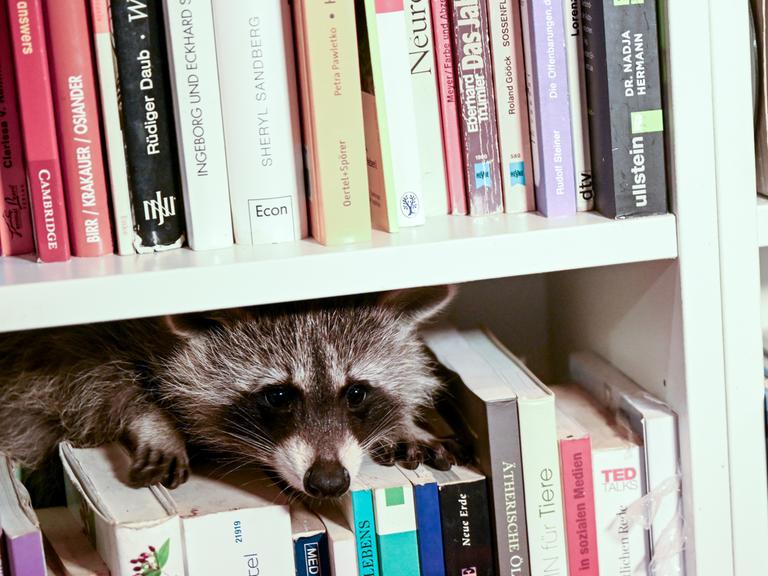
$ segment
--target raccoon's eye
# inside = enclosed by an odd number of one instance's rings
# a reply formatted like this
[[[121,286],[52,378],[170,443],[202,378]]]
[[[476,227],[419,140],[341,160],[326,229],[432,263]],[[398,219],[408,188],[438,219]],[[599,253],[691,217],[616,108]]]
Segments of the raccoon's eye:
[[[273,386],[264,391],[263,396],[266,403],[272,408],[279,410],[286,409],[293,405],[298,398],[299,394],[297,390],[290,386],[280,385],[282,386]]]
[[[366,400],[368,393],[368,385],[364,383],[354,383],[347,388],[345,396],[349,408],[353,409],[360,408]]]

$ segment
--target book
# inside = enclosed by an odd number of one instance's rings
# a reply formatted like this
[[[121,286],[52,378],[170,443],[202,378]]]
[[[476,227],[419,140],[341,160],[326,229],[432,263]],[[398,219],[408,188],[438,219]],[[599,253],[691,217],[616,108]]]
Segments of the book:
[[[559,405],[563,402],[557,398],[558,390],[555,386],[557,429],[563,490],[563,497],[569,576],[599,576],[595,511],[591,440],[588,431],[576,421]]]
[[[198,466],[186,482],[171,490],[161,486],[153,487],[160,496],[160,501],[168,501],[175,516],[180,519],[183,538],[184,572],[187,576],[257,572],[269,574],[292,574],[294,569],[289,506],[281,501],[280,491],[268,477],[254,467],[216,473],[207,463]]]
[[[119,81],[119,95],[130,189],[134,218],[134,249],[141,254],[181,247],[184,240],[184,211],[179,178],[178,156],[173,121],[173,108],[168,78],[166,45],[161,2],[144,3],[133,0],[110,0],[113,37]]]
[[[504,210],[500,169],[493,73],[490,51],[489,34],[489,19],[486,2],[482,0],[453,0],[451,18],[458,100],[460,108],[462,147],[465,185],[470,215],[483,215],[499,213]]]
[[[446,576],[446,568],[444,559],[443,534],[441,521],[440,494],[432,468],[422,465],[413,470],[398,466],[399,471],[412,483],[418,538],[419,560],[422,576]]]
[[[289,8],[285,0],[212,0],[225,139],[235,241],[239,244],[262,244],[298,240],[307,235],[306,203],[302,170],[301,142],[294,60],[293,37]]]
[[[42,0],[30,0],[26,2],[7,0],[9,27],[13,50],[15,72],[29,191],[38,260],[42,262],[67,261],[70,257],[70,246],[55,120],[51,83],[42,7]]]
[[[355,535],[352,531],[349,524],[339,509],[333,503],[323,503],[312,508],[317,513],[325,527],[326,531],[331,573],[335,576],[358,576],[357,553],[355,543]]]
[[[109,0],[90,0],[90,12],[94,52],[99,88],[99,97],[104,143],[104,155],[107,163],[111,201],[112,222],[117,254],[123,255],[134,254],[133,242],[134,234],[133,230],[134,224],[125,154],[125,144],[121,121],[117,89],[118,80],[112,41]]]
[[[532,150],[535,194],[537,210],[546,216],[555,217],[573,215],[576,211],[576,198],[568,79],[563,6],[560,0],[520,0],[521,9]]]
[[[4,560],[11,576],[46,576],[45,558],[42,538],[37,517],[32,507],[29,495],[19,479],[17,467],[7,455],[0,453],[0,525],[2,529],[2,540],[0,544],[4,545]]]
[[[492,529],[496,554],[479,574],[506,573],[512,566],[522,575],[530,575],[529,539],[526,524],[525,494],[527,490],[523,483],[523,465],[518,420],[517,397],[500,379],[493,369],[469,344],[459,332],[450,327],[423,331],[424,341],[445,368],[440,374],[454,402],[441,403],[438,408],[442,416],[471,441],[478,468],[487,477]],[[477,562],[484,566],[481,555]]]
[[[320,3],[309,0],[293,0],[297,58],[299,71],[304,151],[307,174],[308,198],[312,236],[322,244],[331,245],[368,241],[371,237],[371,222],[366,161],[354,0],[338,0],[333,3]]]
[[[376,228],[394,233],[401,227],[420,225],[425,222],[425,213],[415,108],[412,90],[403,88],[411,86],[404,2],[378,2],[374,0],[355,0],[364,126],[372,225]]]
[[[46,559],[49,573],[58,576],[109,576],[109,570],[101,558],[91,545],[82,529],[75,518],[66,507],[41,508],[36,511],[43,537]]]
[[[431,4],[435,46],[436,66],[440,103],[440,114],[443,137],[443,150],[451,214],[465,215],[468,213],[461,139],[461,132],[459,126],[459,113],[453,55],[450,0],[430,0]]]
[[[406,14],[406,29],[408,34],[409,66],[416,118],[416,127],[418,135],[419,154],[422,172],[422,189],[425,202],[424,210],[427,216],[445,215],[449,213],[449,203],[441,124],[440,101],[438,91],[437,66],[432,20],[432,9],[429,0],[406,0],[404,9]]]
[[[372,491],[359,474],[351,483],[348,492],[341,497],[340,504],[344,516],[354,535],[355,541],[357,565],[355,573],[367,576],[379,576],[380,572],[379,553],[375,527],[375,521]]]
[[[225,66],[218,67],[212,6],[212,0],[199,0],[193,3],[182,0],[168,0],[163,2],[167,41],[169,73],[175,122],[187,238],[190,248],[197,250],[216,249],[233,245],[232,216],[227,158],[225,147],[222,104],[220,91],[219,74],[224,72]]]
[[[642,441],[647,493],[653,494],[653,514],[650,520],[650,547],[655,567],[665,573],[685,574],[685,561],[681,546],[684,540],[682,523],[683,505],[680,491],[679,446],[676,415],[667,405],[651,395],[620,371],[598,355],[590,352],[575,352],[570,355],[569,364],[571,377],[588,391],[595,398],[623,420]]]
[[[492,367],[498,378],[500,385],[505,386],[517,396],[520,446],[522,458],[523,480],[525,487],[524,494],[531,574],[567,574],[567,562],[561,478],[556,431],[554,394],[531,371],[490,332],[478,330],[470,330],[462,333],[469,345]]]
[[[102,139],[98,107],[98,90],[94,74],[89,27],[89,17],[85,0],[45,0],[44,5],[49,52],[49,58],[63,183],[72,255],[84,257],[95,257],[113,253],[113,247],[102,146]]]
[[[171,503],[157,487],[133,488],[128,485],[128,475],[131,462],[127,452],[120,444],[114,443],[94,448],[79,449],[64,441],[59,447],[59,454],[63,465],[67,507],[86,532],[90,541],[107,565],[112,576],[130,576],[137,572],[136,567],[144,571],[162,571],[164,576],[180,576],[184,574],[184,551],[180,520]]]
[[[522,32],[519,0],[487,0],[490,25],[491,54],[493,65],[496,111],[500,156],[501,178],[506,213],[535,211],[533,164],[531,148]]]
[[[35,252],[34,235],[23,151],[23,144],[13,65],[12,47],[10,38],[7,5],[0,1],[0,146],[3,160],[0,164],[0,248],[0,255],[20,255]]]
[[[588,97],[590,138],[592,154],[593,181],[597,210],[609,217],[621,218],[667,212],[667,197],[664,143],[664,115],[662,104],[656,2],[617,2],[602,0],[582,4],[584,27],[584,47]]]
[[[563,0],[565,15],[565,34],[571,122],[576,198],[577,211],[588,211],[594,209],[594,192],[592,182],[592,174],[589,135],[589,127],[586,88],[586,76],[583,45],[583,32],[581,2],[574,0]]]
[[[328,539],[325,526],[318,516],[309,510],[302,504],[298,502],[293,502],[290,509],[292,534],[296,576],[331,576],[331,571],[328,547]]]
[[[648,555],[646,535],[641,523],[633,520],[629,509],[643,494],[643,472],[640,440],[612,419],[609,413],[597,405],[596,401],[577,385],[570,384],[556,386],[558,405],[571,417],[587,429],[591,438],[594,491],[594,501],[599,569],[601,574],[646,574],[648,570]]]

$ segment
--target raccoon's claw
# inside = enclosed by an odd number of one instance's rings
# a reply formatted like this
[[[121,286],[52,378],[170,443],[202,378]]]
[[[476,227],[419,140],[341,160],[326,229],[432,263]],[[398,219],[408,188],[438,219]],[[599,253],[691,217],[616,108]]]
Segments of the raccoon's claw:
[[[381,442],[374,447],[371,452],[372,459],[377,463],[388,466],[398,464],[407,469],[415,469],[421,464],[427,464],[439,470],[448,470],[458,462],[453,452],[445,445],[449,442],[438,440],[418,440],[414,439],[395,443],[387,443]]]
[[[129,482],[135,486],[146,486],[160,483],[168,488],[172,489],[185,482],[189,475],[189,463],[186,451],[179,453],[151,447],[144,447],[135,451],[133,461],[129,473]]]

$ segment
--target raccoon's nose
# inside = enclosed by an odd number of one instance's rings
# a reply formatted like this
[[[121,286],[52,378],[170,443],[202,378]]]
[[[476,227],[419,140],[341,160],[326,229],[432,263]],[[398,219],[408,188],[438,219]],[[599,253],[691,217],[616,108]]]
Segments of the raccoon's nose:
[[[345,493],[349,487],[350,483],[350,477],[348,471],[338,461],[318,460],[307,471],[303,480],[305,490],[310,496],[321,498],[329,498],[338,497]]]

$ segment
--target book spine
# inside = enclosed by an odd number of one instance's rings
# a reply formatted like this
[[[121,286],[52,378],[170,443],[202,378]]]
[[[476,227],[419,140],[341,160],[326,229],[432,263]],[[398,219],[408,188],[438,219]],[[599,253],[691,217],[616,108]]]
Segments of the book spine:
[[[141,253],[165,250],[182,246],[184,235],[183,204],[180,193],[177,150],[173,125],[173,111],[167,79],[165,36],[160,2],[144,3],[128,0],[111,0],[110,6],[119,80],[119,91],[123,122],[127,164],[135,222],[134,248]]]
[[[10,33],[12,41],[22,130],[24,135],[24,143],[38,259],[43,262],[66,261],[70,256],[70,248],[53,104],[52,92],[41,0],[7,0]]]
[[[371,240],[371,225],[362,105],[360,95],[360,82],[354,0],[338,0],[332,3],[316,2],[309,0],[294,0],[298,58],[301,84],[305,156],[308,169],[308,192],[312,235],[322,244],[333,245]]]
[[[331,574],[328,547],[328,541],[325,533],[320,533],[312,536],[298,538],[294,539],[294,549],[295,571],[296,576],[330,576]]]
[[[431,0],[435,48],[441,123],[443,134],[443,150],[451,214],[466,215],[468,210],[464,174],[456,85],[456,79],[453,60],[451,9],[448,0]]]
[[[187,235],[190,247],[195,250],[222,248],[233,244],[232,217],[219,81],[211,0],[199,0],[193,3],[186,0],[165,0],[164,4],[170,77],[173,100]]]
[[[564,216],[576,214],[576,199],[572,141],[570,104],[568,90],[563,6],[560,0],[520,0],[524,45],[532,151],[534,162],[536,208],[546,216]]]
[[[379,576],[380,572],[378,543],[377,543],[372,490],[356,490],[351,493],[352,516],[350,519],[355,537],[357,552],[357,563],[359,574],[367,576]]]
[[[455,52],[455,67],[458,80],[458,97],[461,109],[462,146],[467,194],[469,202],[469,214],[474,215],[484,215],[502,212],[504,208],[499,161],[499,153],[493,77],[489,39],[489,21],[486,0],[452,0],[453,45]]]
[[[569,571],[570,576],[599,576],[593,476],[592,469],[591,442],[588,437],[582,438],[566,439],[560,440],[560,459],[562,479],[566,537]]]
[[[612,450],[592,450],[593,467],[595,512],[597,531],[597,545],[599,565],[601,574],[645,574],[648,566],[647,539],[642,526],[631,526],[627,508],[644,494],[639,447]]]
[[[432,482],[427,484],[414,486],[414,498],[418,538],[419,560],[422,576],[446,576],[442,536],[442,527],[440,517],[440,501],[437,483]]]
[[[41,533],[38,531],[15,538],[11,538],[7,533],[4,538],[5,550],[7,552],[9,571],[12,576],[18,575],[29,576],[47,576],[46,566]]]
[[[93,39],[93,47],[96,63],[105,146],[104,150],[108,166],[113,228],[118,254],[127,255],[136,253],[133,247],[134,224],[125,154],[125,148],[118,101],[117,86],[118,82],[110,27],[109,0],[90,0],[90,11]]]
[[[595,191],[597,209],[606,216],[618,218],[667,212],[664,140],[656,11],[655,2],[618,2],[598,0],[583,4],[584,40]]]
[[[99,118],[97,89],[93,67],[87,8],[84,0],[45,0],[44,4],[49,46],[50,65],[58,133],[58,138],[72,252],[75,256],[96,257],[113,253],[112,233],[109,214],[100,122]]]
[[[2,153],[2,162],[0,162],[0,215],[0,255],[20,255],[34,252],[34,234],[24,161],[22,132],[19,122],[19,112],[13,66],[12,46],[9,34],[8,10],[5,2],[0,2],[0,149]]]
[[[293,62],[293,41],[287,5],[281,0],[212,0],[222,106],[235,240],[239,244],[261,244],[294,241],[306,236],[307,226],[304,187],[302,176],[297,96]]]
[[[422,186],[425,204],[425,212],[428,217],[449,214],[449,203],[442,135],[435,51],[430,0],[406,0],[406,27],[408,35],[409,61],[409,68],[416,118],[416,125],[422,173]]]
[[[444,485],[440,485],[440,507],[446,574],[453,576],[494,576],[496,573],[493,560],[493,540],[489,515],[489,505],[485,480]]]
[[[519,398],[518,405],[523,471],[523,481],[525,485],[525,501],[531,569],[532,574],[541,574],[566,576],[568,568],[565,544],[565,534],[561,477],[556,430],[554,397],[550,395],[544,398],[530,401]]]
[[[411,485],[385,488],[378,488],[374,490],[374,506],[381,575],[398,574],[404,576],[420,576],[420,571],[413,490]]]
[[[525,85],[525,72],[519,0],[488,0],[488,10],[491,26],[490,30],[500,154],[501,179],[503,188],[505,210],[508,214],[535,210],[535,205],[527,96]]]
[[[571,122],[573,141],[573,150],[577,211],[588,211],[594,209],[594,192],[592,182],[592,175],[589,136],[583,42],[581,4],[581,0],[563,0],[566,24],[565,31]]]

